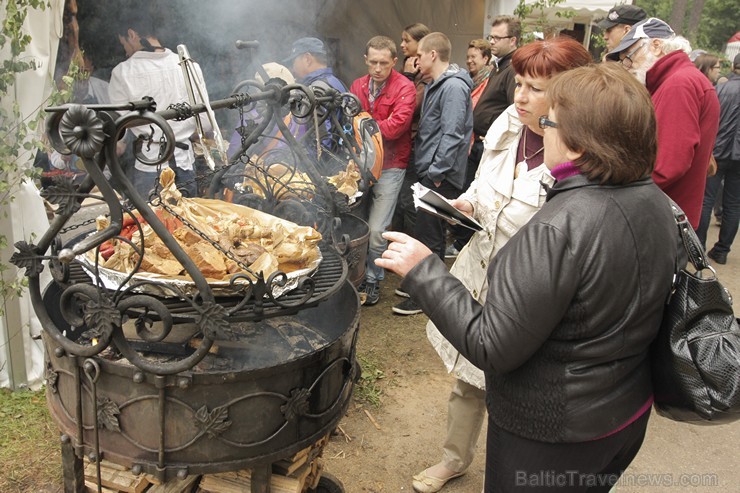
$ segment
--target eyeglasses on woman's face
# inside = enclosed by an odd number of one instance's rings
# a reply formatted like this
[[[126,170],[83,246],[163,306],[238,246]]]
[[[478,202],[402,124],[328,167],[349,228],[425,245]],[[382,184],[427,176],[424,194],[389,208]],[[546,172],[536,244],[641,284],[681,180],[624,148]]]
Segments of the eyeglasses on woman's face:
[[[500,36],[488,35],[486,38],[489,42],[494,44],[504,39],[508,39],[514,37],[512,36]]]
[[[557,128],[558,124],[557,123],[553,121],[548,119],[546,115],[543,115],[539,117],[538,122],[540,128],[544,130],[548,127],[553,128]]]
[[[643,42],[639,44],[636,48],[627,54],[624,58],[620,60],[621,63],[625,69],[629,69],[633,66],[633,61],[632,57],[642,48],[647,44],[643,41]]]

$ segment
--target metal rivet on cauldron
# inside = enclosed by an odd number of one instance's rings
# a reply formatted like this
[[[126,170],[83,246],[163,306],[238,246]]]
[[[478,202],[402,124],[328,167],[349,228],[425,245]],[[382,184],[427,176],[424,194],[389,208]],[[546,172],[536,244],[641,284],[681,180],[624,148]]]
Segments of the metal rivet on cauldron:
[[[69,248],[65,248],[60,251],[58,255],[59,260],[63,263],[69,264],[75,259],[76,255],[73,250]]]
[[[140,372],[136,372],[133,377],[133,381],[136,383],[141,383],[144,381],[145,377],[144,378],[144,373],[139,371]]]
[[[180,378],[179,380],[178,378],[178,387],[181,389],[187,389],[190,385],[190,383],[188,379],[184,378]]]
[[[134,475],[138,476],[138,475],[142,474],[143,470],[142,466],[138,464],[136,464],[131,469],[131,471]]]
[[[97,462],[97,456],[94,452],[90,452],[88,455],[88,458],[90,462],[95,463]]]
[[[60,440],[62,444],[66,444],[71,442],[71,438],[70,436],[66,434],[62,434],[60,437]]]
[[[65,350],[61,347],[56,347],[54,351],[55,356],[59,358],[63,357],[65,354]]]
[[[187,478],[188,474],[188,470],[186,469],[180,469],[177,473],[177,478],[181,480],[183,480]]]

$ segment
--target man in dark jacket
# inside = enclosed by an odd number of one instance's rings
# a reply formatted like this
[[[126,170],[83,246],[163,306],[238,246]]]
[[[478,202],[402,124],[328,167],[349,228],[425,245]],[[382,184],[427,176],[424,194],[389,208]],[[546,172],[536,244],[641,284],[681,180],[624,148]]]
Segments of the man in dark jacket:
[[[517,18],[505,15],[496,17],[493,21],[487,39],[490,43],[492,55],[496,57],[497,62],[495,71],[490,74],[488,83],[473,111],[474,125],[474,139],[469,153],[465,183],[462,189],[464,192],[474,180],[483,152],[483,141],[492,123],[502,114],[505,109],[513,103],[515,84],[514,72],[510,62],[519,41],[521,33],[521,24]],[[454,257],[467,243],[472,235],[472,231],[463,227],[451,227],[455,240],[449,251],[450,256]]]
[[[621,61],[622,65],[642,82],[649,91],[656,114],[658,138],[658,154],[652,177],[656,184],[683,209],[693,227],[697,229],[700,219],[707,171],[717,132],[719,117],[719,105],[714,88],[706,77],[693,65],[684,49],[691,50],[688,41],[676,34],[666,22],[656,18],[650,18],[633,26],[617,47],[608,54],[608,58]]]
[[[734,57],[734,71],[726,82],[717,86],[717,94],[720,106],[720,114],[719,129],[713,152],[717,165],[716,175],[707,178],[701,218],[697,233],[702,243],[706,244],[707,232],[715,199],[723,180],[724,184],[722,203],[722,217],[718,240],[707,255],[719,264],[725,264],[740,223],[740,53]]]
[[[489,34],[487,38],[491,45],[491,52],[497,61],[496,72],[491,74],[486,88],[474,110],[474,130],[476,141],[481,143],[492,123],[505,109],[513,103],[515,85],[513,69],[510,64],[511,57],[516,49],[521,35],[521,24],[517,18],[510,16],[498,16],[493,20]]]
[[[364,304],[369,306],[378,303],[380,295],[379,286],[384,277],[384,270],[374,264],[374,260],[380,257],[388,244],[381,235],[390,225],[411,153],[411,124],[416,103],[416,91],[413,83],[393,68],[397,61],[397,49],[393,40],[385,36],[376,36],[369,40],[366,46],[365,60],[369,73],[353,82],[349,91],[357,96],[364,110],[371,114],[378,124],[383,141],[384,156],[382,173],[379,179],[370,190],[369,209],[367,219],[370,230],[370,235],[365,280],[359,291],[366,294]]]
[[[421,184],[449,199],[458,197],[464,187],[469,147],[473,129],[473,112],[470,94],[473,83],[466,71],[449,62],[451,44],[446,35],[437,32],[427,35],[420,41],[418,51],[420,69],[423,74],[431,76],[432,82],[426,86],[415,144],[415,166]],[[415,237],[440,257],[444,259],[446,222],[427,213],[417,214]],[[409,315],[422,312],[409,298],[392,309],[396,314]]]

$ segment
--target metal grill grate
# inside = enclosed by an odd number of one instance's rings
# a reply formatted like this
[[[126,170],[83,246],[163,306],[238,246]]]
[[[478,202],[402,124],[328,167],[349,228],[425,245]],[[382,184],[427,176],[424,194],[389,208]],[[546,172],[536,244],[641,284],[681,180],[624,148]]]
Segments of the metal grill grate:
[[[347,264],[333,248],[321,248],[323,259],[319,267],[312,277],[315,284],[314,291],[311,297],[305,303],[287,308],[277,305],[274,301],[264,298],[261,311],[257,310],[255,300],[251,299],[239,310],[229,317],[229,322],[251,321],[279,316],[290,315],[298,312],[303,309],[315,306],[335,293],[342,285],[347,276]],[[166,305],[176,322],[187,322],[195,320],[198,315],[187,301],[175,298],[158,298]],[[70,273],[68,285],[83,283],[91,284],[92,280],[79,263],[73,262],[70,266]],[[306,292],[296,289],[281,296],[278,301],[287,305],[297,304]],[[217,297],[216,302],[227,309],[233,308],[242,301],[242,297]]]

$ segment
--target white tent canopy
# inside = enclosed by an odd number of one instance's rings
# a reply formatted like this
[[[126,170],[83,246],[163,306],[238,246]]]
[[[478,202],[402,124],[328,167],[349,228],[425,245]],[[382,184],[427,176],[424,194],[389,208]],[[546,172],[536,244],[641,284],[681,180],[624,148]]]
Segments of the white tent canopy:
[[[573,29],[576,24],[583,24],[585,28],[584,45],[588,46],[592,24],[607,16],[609,10],[618,3],[631,4],[631,0],[625,2],[616,0],[596,0],[587,2],[574,0],[566,0],[553,7],[546,8],[541,12],[538,8],[523,21],[525,25],[536,25],[543,16],[549,26],[558,29]],[[490,26],[490,20],[497,15],[511,15],[519,2],[515,0],[486,0],[486,20]],[[527,0],[526,4],[530,5],[534,4],[536,0]],[[569,16],[556,15],[568,12]]]
[[[1,103],[8,110],[14,103],[18,104],[22,118],[32,118],[52,91],[54,68],[59,41],[62,35],[63,0],[52,0],[45,10],[29,9],[23,31],[32,37],[32,42],[23,55],[26,59],[31,58],[36,62],[36,68],[19,74],[7,97]],[[41,327],[32,307],[28,293],[18,298],[12,297],[4,301],[5,316],[0,317],[0,387],[16,388],[21,386],[40,387],[44,375],[43,348],[40,339]],[[28,182],[14,189],[14,200],[9,215],[0,217],[0,231],[7,239],[8,245],[1,253],[3,263],[7,264],[13,250],[13,243],[23,240],[30,241],[33,235],[40,236],[49,226],[42,200],[34,184]],[[16,268],[12,266],[2,274],[7,281],[20,274]],[[20,166],[32,166],[33,154],[27,153],[20,156],[28,159],[27,163],[21,162]],[[50,281],[48,267],[42,275],[42,283]],[[9,52],[3,51],[2,56],[7,57]],[[5,8],[0,13],[4,18]]]

